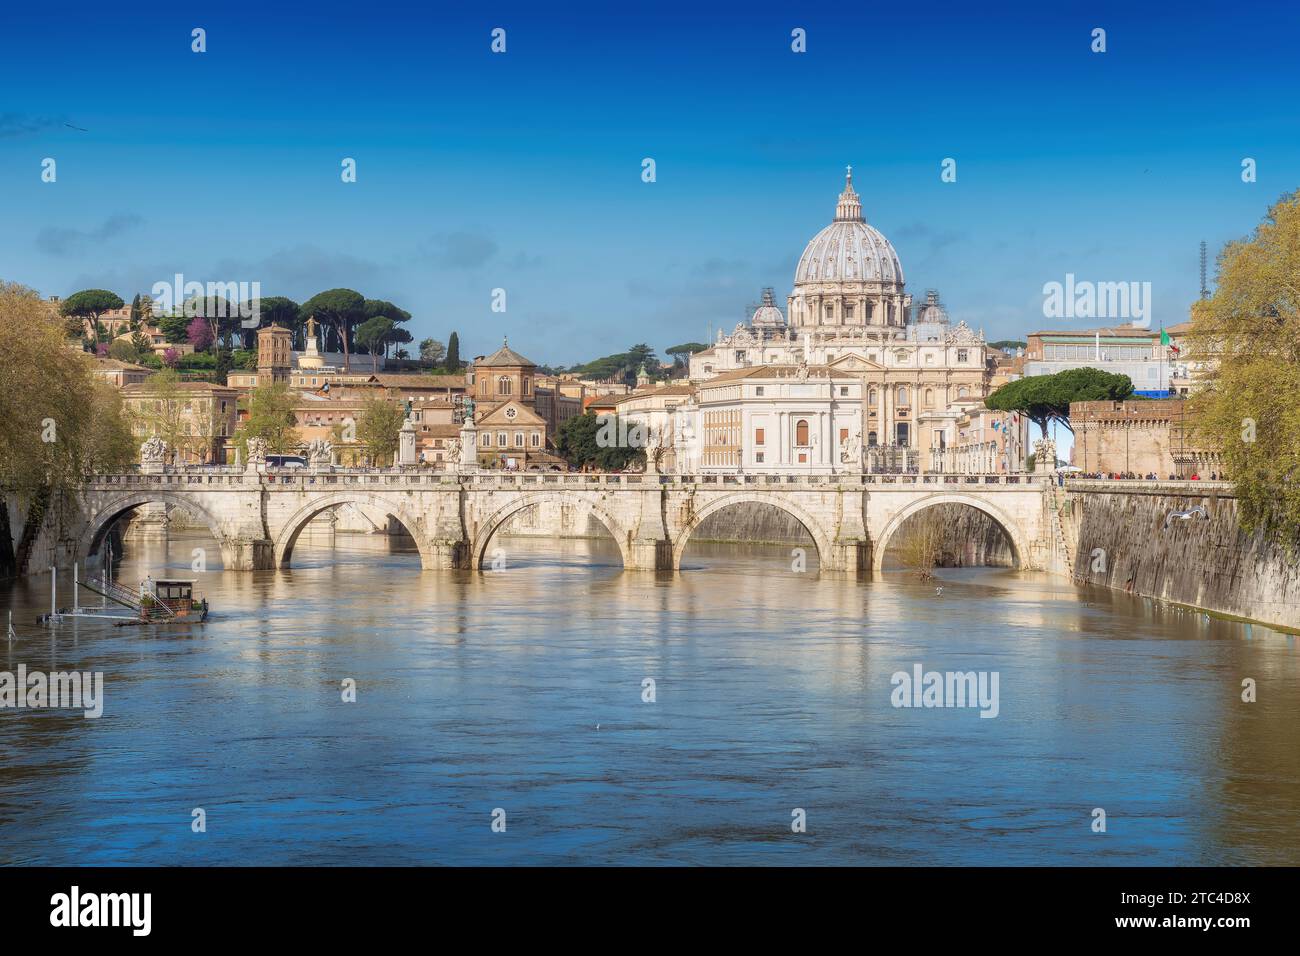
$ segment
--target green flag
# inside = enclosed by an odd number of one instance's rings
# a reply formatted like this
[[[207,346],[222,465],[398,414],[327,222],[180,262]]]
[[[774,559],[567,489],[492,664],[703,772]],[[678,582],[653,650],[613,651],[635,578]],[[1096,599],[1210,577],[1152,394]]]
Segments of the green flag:
[[[1161,327],[1160,334],[1160,342],[1162,346],[1168,346],[1171,340],[1167,332]]]

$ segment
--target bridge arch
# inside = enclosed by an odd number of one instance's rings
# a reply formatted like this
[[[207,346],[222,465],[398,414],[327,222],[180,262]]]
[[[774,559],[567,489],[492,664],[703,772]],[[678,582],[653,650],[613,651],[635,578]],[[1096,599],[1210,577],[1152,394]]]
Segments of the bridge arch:
[[[102,504],[95,503],[95,512],[90,518],[83,533],[78,538],[77,553],[82,560],[87,559],[97,554],[105,537],[112,526],[128,512],[143,505],[152,504],[164,504],[182,509],[206,524],[213,536],[222,547],[224,559],[227,539],[221,528],[221,523],[215,516],[192,497],[181,493],[157,490],[135,492],[117,497]]]
[[[525,493],[496,509],[479,522],[472,548],[472,561],[470,567],[475,570],[481,569],[487,558],[487,549],[492,539],[511,518],[528,507],[548,502],[578,506],[598,520],[612,536],[617,544],[624,568],[629,566],[629,551],[631,531],[624,528],[611,514],[585,495],[561,491]]]
[[[1015,568],[1025,568],[1029,554],[1028,541],[1019,523],[1004,510],[983,497],[955,492],[939,492],[912,501],[889,519],[879,534],[873,536],[872,571],[879,574],[883,569],[883,562],[890,540],[908,518],[931,507],[946,504],[960,504],[969,506],[986,514],[1000,526],[1010,543]]]
[[[400,506],[396,500],[358,492],[337,492],[311,501],[288,518],[276,534],[273,545],[274,567],[286,569],[290,567],[293,550],[300,535],[307,525],[321,513],[344,504],[361,505],[394,517],[399,521],[415,541],[423,567],[436,567],[436,556],[424,533],[423,523]]]
[[[745,503],[760,503],[776,508],[788,514],[799,522],[813,540],[818,553],[819,568],[830,571],[833,561],[832,539],[812,515],[789,500],[788,496],[767,495],[759,492],[737,492],[713,499],[694,513],[673,542],[673,570],[680,570],[682,557],[692,534],[708,516],[729,506]]]

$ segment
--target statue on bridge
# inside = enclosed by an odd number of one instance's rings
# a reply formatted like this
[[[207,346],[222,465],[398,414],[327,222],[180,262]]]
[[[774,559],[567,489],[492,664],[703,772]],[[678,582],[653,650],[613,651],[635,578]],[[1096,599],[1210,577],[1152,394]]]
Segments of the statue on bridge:
[[[848,465],[847,472],[852,473],[862,473],[864,469],[864,461],[861,430],[847,438],[841,454],[841,462]]]
[[[141,471],[161,471],[165,465],[168,454],[168,446],[159,436],[152,436],[140,445],[140,461]]]
[[[1041,473],[1049,473],[1055,470],[1057,461],[1056,447],[1054,441],[1049,438],[1038,439],[1034,444],[1034,471]]]
[[[306,444],[305,452],[312,467],[326,467],[333,464],[333,444],[327,439],[314,439]]]
[[[269,445],[265,439],[255,436],[247,440],[247,471],[253,471],[264,465]]]

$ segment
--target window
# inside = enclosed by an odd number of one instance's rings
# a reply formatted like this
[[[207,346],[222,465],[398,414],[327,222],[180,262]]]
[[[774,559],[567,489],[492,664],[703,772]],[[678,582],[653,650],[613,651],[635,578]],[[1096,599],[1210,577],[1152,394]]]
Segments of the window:
[[[841,444],[847,443],[848,438],[848,428],[840,428],[839,431],[839,440]]]
[[[877,433],[874,431],[868,433],[868,446],[873,447],[878,444],[878,440]]]
[[[824,305],[824,314],[825,318],[829,319],[833,317],[833,306],[830,302]]]
[[[799,420],[796,427],[796,445],[805,446],[809,445],[809,426],[807,420]]]
[[[764,452],[757,452],[755,455],[755,459],[756,463],[764,463]]]
[[[847,304],[844,307],[844,316],[846,320],[852,319],[854,315],[854,306]]]
[[[499,395],[510,395],[512,392],[512,384],[510,378],[507,376],[502,376],[498,378],[497,387],[497,391]]]
[[[957,359],[958,363],[966,363],[968,360],[968,350],[964,349],[959,349],[957,352]]]
[[[755,386],[755,397],[763,397],[765,393],[764,386]]]
[[[530,391],[530,380],[527,376],[522,379],[522,389],[524,395],[528,395]]]
[[[869,390],[869,404],[873,406],[877,405],[878,401],[878,396],[877,391],[874,387]]]
[[[508,437],[506,432],[502,431],[497,433],[497,446],[503,448],[507,446],[508,442]]]
[[[840,393],[839,393],[841,397],[848,397],[849,393],[849,390],[848,386],[841,386],[840,389]]]
[[[761,446],[765,444],[765,428],[757,428],[755,431],[755,445]]]
[[[533,432],[530,437],[532,447],[536,448],[540,446],[540,436],[537,432]]]
[[[968,391],[967,387],[963,386],[958,389],[958,398],[964,398],[968,396]]]
[[[515,447],[520,448],[524,448],[524,434],[521,432],[516,432],[514,438]]]
[[[909,425],[906,423],[900,423],[896,425],[896,440],[898,445],[906,448],[909,444]]]
[[[897,392],[897,402],[899,406],[907,406],[909,403],[908,399],[909,397],[907,388],[900,386]]]
[[[933,407],[933,389],[926,389],[925,392],[924,405],[927,409]]]
[[[490,433],[484,432],[481,438],[481,445],[484,447],[490,447],[491,443],[491,437]]]

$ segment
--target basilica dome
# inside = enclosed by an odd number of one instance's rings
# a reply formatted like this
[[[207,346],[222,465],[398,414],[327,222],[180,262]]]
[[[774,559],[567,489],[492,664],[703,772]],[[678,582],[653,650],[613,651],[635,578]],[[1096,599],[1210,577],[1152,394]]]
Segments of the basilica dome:
[[[797,265],[793,289],[788,301],[787,318],[794,328],[830,326],[872,326],[900,328],[905,325],[910,306],[910,296],[906,293],[902,267],[895,249],[881,232],[864,221],[861,204],[852,182],[852,170],[849,166],[843,191],[839,196],[834,220],[808,243]]]
[[[904,280],[900,261],[892,245],[884,235],[863,220],[860,199],[853,189],[851,167],[846,176],[846,186],[839,198],[834,221],[822,230],[807,244],[796,269],[795,284],[834,282],[873,282],[902,285]]]

